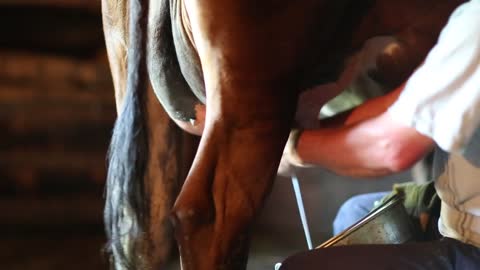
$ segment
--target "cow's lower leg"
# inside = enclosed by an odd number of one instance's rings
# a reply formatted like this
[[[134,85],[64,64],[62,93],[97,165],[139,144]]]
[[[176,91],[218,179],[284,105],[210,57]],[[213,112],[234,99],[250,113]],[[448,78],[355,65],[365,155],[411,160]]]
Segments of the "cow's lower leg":
[[[270,190],[276,173],[278,164],[288,132],[288,124],[282,124],[252,120],[248,127],[239,128],[231,124],[239,121],[223,120],[213,124],[207,125],[196,157],[189,175],[175,204],[173,215],[175,227],[175,234],[180,247],[183,269],[245,269],[246,265],[252,224],[262,205],[266,196]]]
[[[148,269],[159,269],[167,263],[171,256],[172,246],[174,241],[172,228],[169,218],[173,204],[187,174],[189,170],[198,145],[199,138],[188,134],[180,129],[170,118],[154,96],[153,91],[149,91],[150,98],[148,98],[147,111],[149,126],[149,139],[151,143],[149,147],[149,156],[147,170],[145,176],[145,186],[148,193],[149,209],[149,218],[147,232],[147,239],[148,243],[145,247],[145,252],[148,262]]]

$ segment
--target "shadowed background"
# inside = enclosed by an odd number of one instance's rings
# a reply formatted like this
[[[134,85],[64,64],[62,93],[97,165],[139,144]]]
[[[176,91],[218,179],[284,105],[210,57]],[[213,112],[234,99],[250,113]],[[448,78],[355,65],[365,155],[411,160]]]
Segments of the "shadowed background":
[[[105,52],[101,22],[100,2],[89,0],[13,0],[0,2],[0,10],[0,225],[0,269],[10,270],[77,269],[108,269],[100,252],[104,240],[102,224],[102,200],[105,175],[105,155],[115,115],[112,85]]]

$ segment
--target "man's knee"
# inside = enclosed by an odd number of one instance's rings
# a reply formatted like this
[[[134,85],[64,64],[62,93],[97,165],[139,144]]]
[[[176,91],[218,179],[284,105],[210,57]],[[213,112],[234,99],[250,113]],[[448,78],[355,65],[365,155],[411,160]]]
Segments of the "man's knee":
[[[361,194],[352,197],[342,204],[334,220],[333,225],[333,230],[334,234],[338,234],[361,219],[369,213],[373,207],[375,202],[381,199],[389,193],[387,192],[379,192],[375,193]]]

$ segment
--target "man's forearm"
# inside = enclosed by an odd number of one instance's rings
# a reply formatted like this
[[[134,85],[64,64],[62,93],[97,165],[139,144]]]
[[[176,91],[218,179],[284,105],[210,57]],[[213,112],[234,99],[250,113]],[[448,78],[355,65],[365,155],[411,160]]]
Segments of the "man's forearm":
[[[336,128],[328,128],[316,130],[305,130],[298,139],[296,150],[298,155],[304,163],[317,165],[333,171],[339,174],[357,177],[370,177],[386,175],[404,170],[408,168],[430,151],[434,141],[416,132],[413,128],[404,127],[393,122],[386,112],[381,115],[358,123]]]
[[[393,104],[400,94],[404,87],[402,84],[401,86],[387,94],[383,96],[378,97],[371,99],[356,107],[350,110],[343,112],[331,117],[320,120],[320,126],[325,128],[338,127],[345,125],[353,124],[358,122],[363,121],[381,114],[387,110],[389,106]]]

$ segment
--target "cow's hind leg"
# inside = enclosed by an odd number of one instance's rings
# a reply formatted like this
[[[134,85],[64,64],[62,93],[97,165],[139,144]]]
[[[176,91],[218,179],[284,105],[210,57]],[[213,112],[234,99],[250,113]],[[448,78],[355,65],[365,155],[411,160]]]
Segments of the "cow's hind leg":
[[[169,218],[173,204],[187,174],[197,148],[199,138],[188,134],[180,129],[169,117],[162,107],[161,107],[152,91],[148,91],[151,95],[148,101],[149,142],[149,156],[145,176],[144,176],[146,196],[145,200],[149,202],[148,208],[149,212],[147,227],[145,229],[146,234],[145,236],[146,244],[142,253],[146,254],[149,267],[148,269],[161,269],[160,267],[165,265],[171,256],[171,251],[177,247],[172,245],[174,243],[172,226]]]
[[[110,148],[109,169],[106,191],[105,219],[107,235],[109,242],[107,248],[111,254],[113,269],[159,269],[168,260],[173,240],[171,226],[168,217],[179,187],[189,169],[198,140],[180,130],[169,118],[158,102],[147,80],[143,64],[137,61],[145,61],[140,57],[127,58],[127,49],[132,51],[128,56],[137,52],[141,53],[142,39],[137,36],[130,38],[127,29],[129,13],[136,15],[136,19],[142,18],[138,12],[127,12],[128,2],[120,0],[103,0],[102,8],[107,49],[115,87],[117,107],[119,112]],[[127,59],[129,79],[127,79]],[[134,31],[136,35],[142,32]],[[134,22],[134,26],[140,25]]]
[[[136,138],[131,142],[120,140],[112,140],[106,203],[105,214],[108,235],[110,242],[109,247],[113,255],[112,259],[116,269],[158,269],[168,262],[172,250],[173,236],[171,224],[169,218],[173,203],[190,167],[198,143],[198,138],[188,134],[180,129],[168,116],[158,102],[153,92],[149,88],[145,101],[145,116],[138,121],[144,121],[144,140],[140,141]],[[137,151],[137,160],[130,160],[133,156],[115,150],[122,149],[118,144],[131,144],[129,151]],[[128,140],[128,136],[123,138]]]

